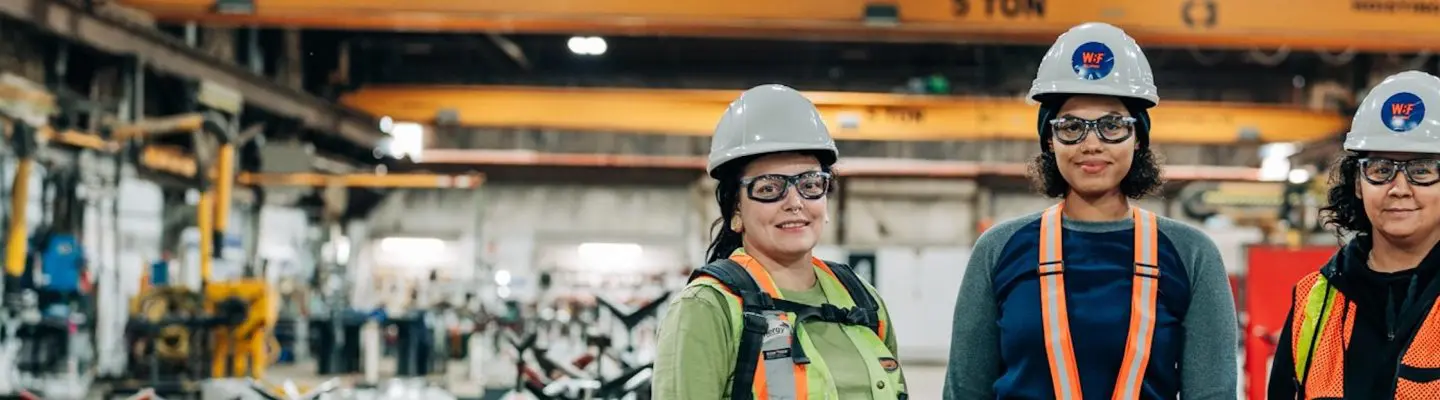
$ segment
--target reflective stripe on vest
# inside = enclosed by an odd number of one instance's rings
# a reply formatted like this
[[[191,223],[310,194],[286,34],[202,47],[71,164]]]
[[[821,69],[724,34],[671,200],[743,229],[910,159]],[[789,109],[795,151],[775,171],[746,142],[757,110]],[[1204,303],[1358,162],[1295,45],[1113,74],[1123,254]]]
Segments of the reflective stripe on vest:
[[[794,363],[790,356],[793,323],[788,313],[777,311],[767,311],[762,314],[767,323],[767,329],[759,357],[760,361],[757,366],[753,383],[756,399],[804,399],[809,390],[807,371],[808,365]],[[782,298],[778,288],[768,272],[757,262],[747,255],[738,254],[731,257],[753,277],[759,287],[773,298]]]
[[[1317,279],[1308,279],[1314,281],[1307,285],[1309,294],[1296,298],[1304,300],[1302,317],[1297,321],[1300,325],[1300,334],[1294,336],[1296,345],[1292,352],[1295,356],[1295,363],[1297,381],[1304,382],[1304,373],[1308,367],[1319,326],[1318,322],[1323,319],[1324,314],[1333,302],[1336,293],[1325,280],[1316,273]],[[1310,295],[1316,293],[1315,289],[1320,289],[1321,295]]]
[[[1062,235],[1062,217],[1063,203],[1051,207],[1044,212],[1041,223],[1039,273],[1045,345],[1056,399],[1067,400],[1082,400],[1083,396],[1071,338],[1065,292]],[[1134,272],[1129,329],[1125,353],[1113,393],[1113,399],[1138,400],[1151,350],[1160,272],[1158,266],[1158,233],[1155,214],[1132,206],[1132,217],[1135,227]]]
[[[1353,327],[1354,306],[1317,272],[1308,275],[1296,284],[1295,310],[1304,310],[1292,319],[1292,352],[1295,356],[1296,368],[1296,381],[1300,382],[1305,399],[1324,398],[1343,398],[1343,354],[1350,338],[1349,332]]]
[[[1356,306],[1330,284],[1319,272],[1314,272],[1297,282],[1292,310],[1297,310],[1290,327],[1292,336],[1291,344],[1296,364],[1295,379],[1301,386],[1304,399],[1345,398],[1344,377],[1345,352],[1354,329]],[[1394,400],[1433,400],[1440,391],[1440,347],[1440,302],[1436,302],[1430,310],[1406,348],[1400,364],[1394,371]]]

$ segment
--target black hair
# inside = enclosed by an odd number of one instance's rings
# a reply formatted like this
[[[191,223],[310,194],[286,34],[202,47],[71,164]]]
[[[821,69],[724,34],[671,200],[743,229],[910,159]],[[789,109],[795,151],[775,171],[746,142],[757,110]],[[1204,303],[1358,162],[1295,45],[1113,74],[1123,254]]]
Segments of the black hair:
[[[1353,152],[1347,152],[1336,161],[1330,177],[1330,187],[1327,194],[1327,205],[1320,209],[1320,216],[1322,224],[1335,229],[1337,236],[1343,236],[1347,231],[1360,235],[1369,235],[1372,230],[1372,224],[1365,212],[1363,200],[1356,195],[1356,187],[1359,177],[1359,159],[1363,156]]]
[[[719,166],[713,175],[718,181],[715,190],[715,198],[720,211],[720,217],[712,223],[713,238],[707,251],[706,264],[728,258],[733,252],[743,246],[743,234],[733,231],[731,222],[738,208],[742,189],[740,183],[745,167],[760,155],[756,155],[736,159]],[[832,173],[834,160],[826,154],[818,152],[797,152],[802,154],[814,156],[820,161],[822,171]],[[831,194],[836,185],[832,179]]]
[[[1133,154],[1133,159],[1130,169],[1119,184],[1119,190],[1126,197],[1137,199],[1159,192],[1164,183],[1161,157],[1153,151],[1149,145],[1150,119],[1147,108],[1138,101],[1122,98],[1122,102],[1132,117],[1136,118],[1135,133],[1138,145]],[[1070,192],[1070,186],[1061,173],[1050,143],[1052,133],[1049,121],[1057,116],[1064,103],[1073,96],[1057,95],[1043,98],[1038,115],[1038,130],[1040,138],[1041,150],[1028,164],[1028,174],[1036,190],[1050,198],[1061,198]]]

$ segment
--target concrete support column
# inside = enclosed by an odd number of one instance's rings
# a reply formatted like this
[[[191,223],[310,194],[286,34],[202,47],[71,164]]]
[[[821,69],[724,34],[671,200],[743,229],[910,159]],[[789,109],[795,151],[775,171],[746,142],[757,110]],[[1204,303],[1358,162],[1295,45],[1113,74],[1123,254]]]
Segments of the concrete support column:
[[[343,266],[351,283],[350,288],[350,303],[352,308],[374,307],[375,303],[374,289],[371,284],[372,278],[372,264],[367,256],[367,249],[371,241],[370,228],[365,220],[355,220],[349,222],[345,228],[345,234],[350,244],[348,260]]]
[[[279,68],[280,76],[280,82],[284,85],[296,89],[303,89],[304,62],[304,57],[301,32],[299,29],[291,28],[284,31],[284,43],[285,49],[284,56],[282,60],[283,66]]]

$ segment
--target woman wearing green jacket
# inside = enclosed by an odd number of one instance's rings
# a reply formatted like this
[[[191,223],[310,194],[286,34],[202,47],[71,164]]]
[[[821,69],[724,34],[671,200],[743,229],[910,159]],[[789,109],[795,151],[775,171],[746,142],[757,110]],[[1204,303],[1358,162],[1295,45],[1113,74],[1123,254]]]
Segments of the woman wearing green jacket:
[[[684,290],[673,300],[661,324],[652,395],[659,400],[760,399],[904,399],[906,394],[894,337],[883,303],[870,285],[859,280],[848,266],[821,261],[811,254],[829,220],[827,198],[833,187],[832,167],[839,157],[835,144],[813,104],[794,89],[778,85],[764,85],[748,90],[728,108],[715,130],[708,166],[709,175],[717,180],[716,199],[721,211],[717,232],[708,250],[708,264],[695,272]]]

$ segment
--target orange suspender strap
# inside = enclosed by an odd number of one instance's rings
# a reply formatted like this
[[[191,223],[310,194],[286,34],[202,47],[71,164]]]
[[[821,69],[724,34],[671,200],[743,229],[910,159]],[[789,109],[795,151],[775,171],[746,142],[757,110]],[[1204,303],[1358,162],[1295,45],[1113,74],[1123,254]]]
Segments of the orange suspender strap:
[[[1135,207],[1134,217],[1135,225],[1135,268],[1132,287],[1131,315],[1125,355],[1113,394],[1113,399],[1139,399],[1140,389],[1149,359],[1156,317],[1157,301],[1160,271],[1158,265],[1158,231],[1155,214]]]
[[[1055,397],[1060,400],[1083,400],[1070,333],[1066,300],[1064,293],[1061,214],[1062,204],[1057,204],[1044,211],[1041,223],[1039,276],[1045,347],[1050,368]]]
[[[1051,207],[1043,213],[1041,223],[1039,276],[1045,345],[1056,399],[1064,400],[1082,400],[1083,396],[1072,344],[1065,295],[1062,234],[1062,203]],[[1154,213],[1132,207],[1135,226],[1135,267],[1131,306],[1131,318],[1125,354],[1113,394],[1113,400],[1137,400],[1150,353],[1154,325],[1159,272],[1157,259],[1158,230]]]

